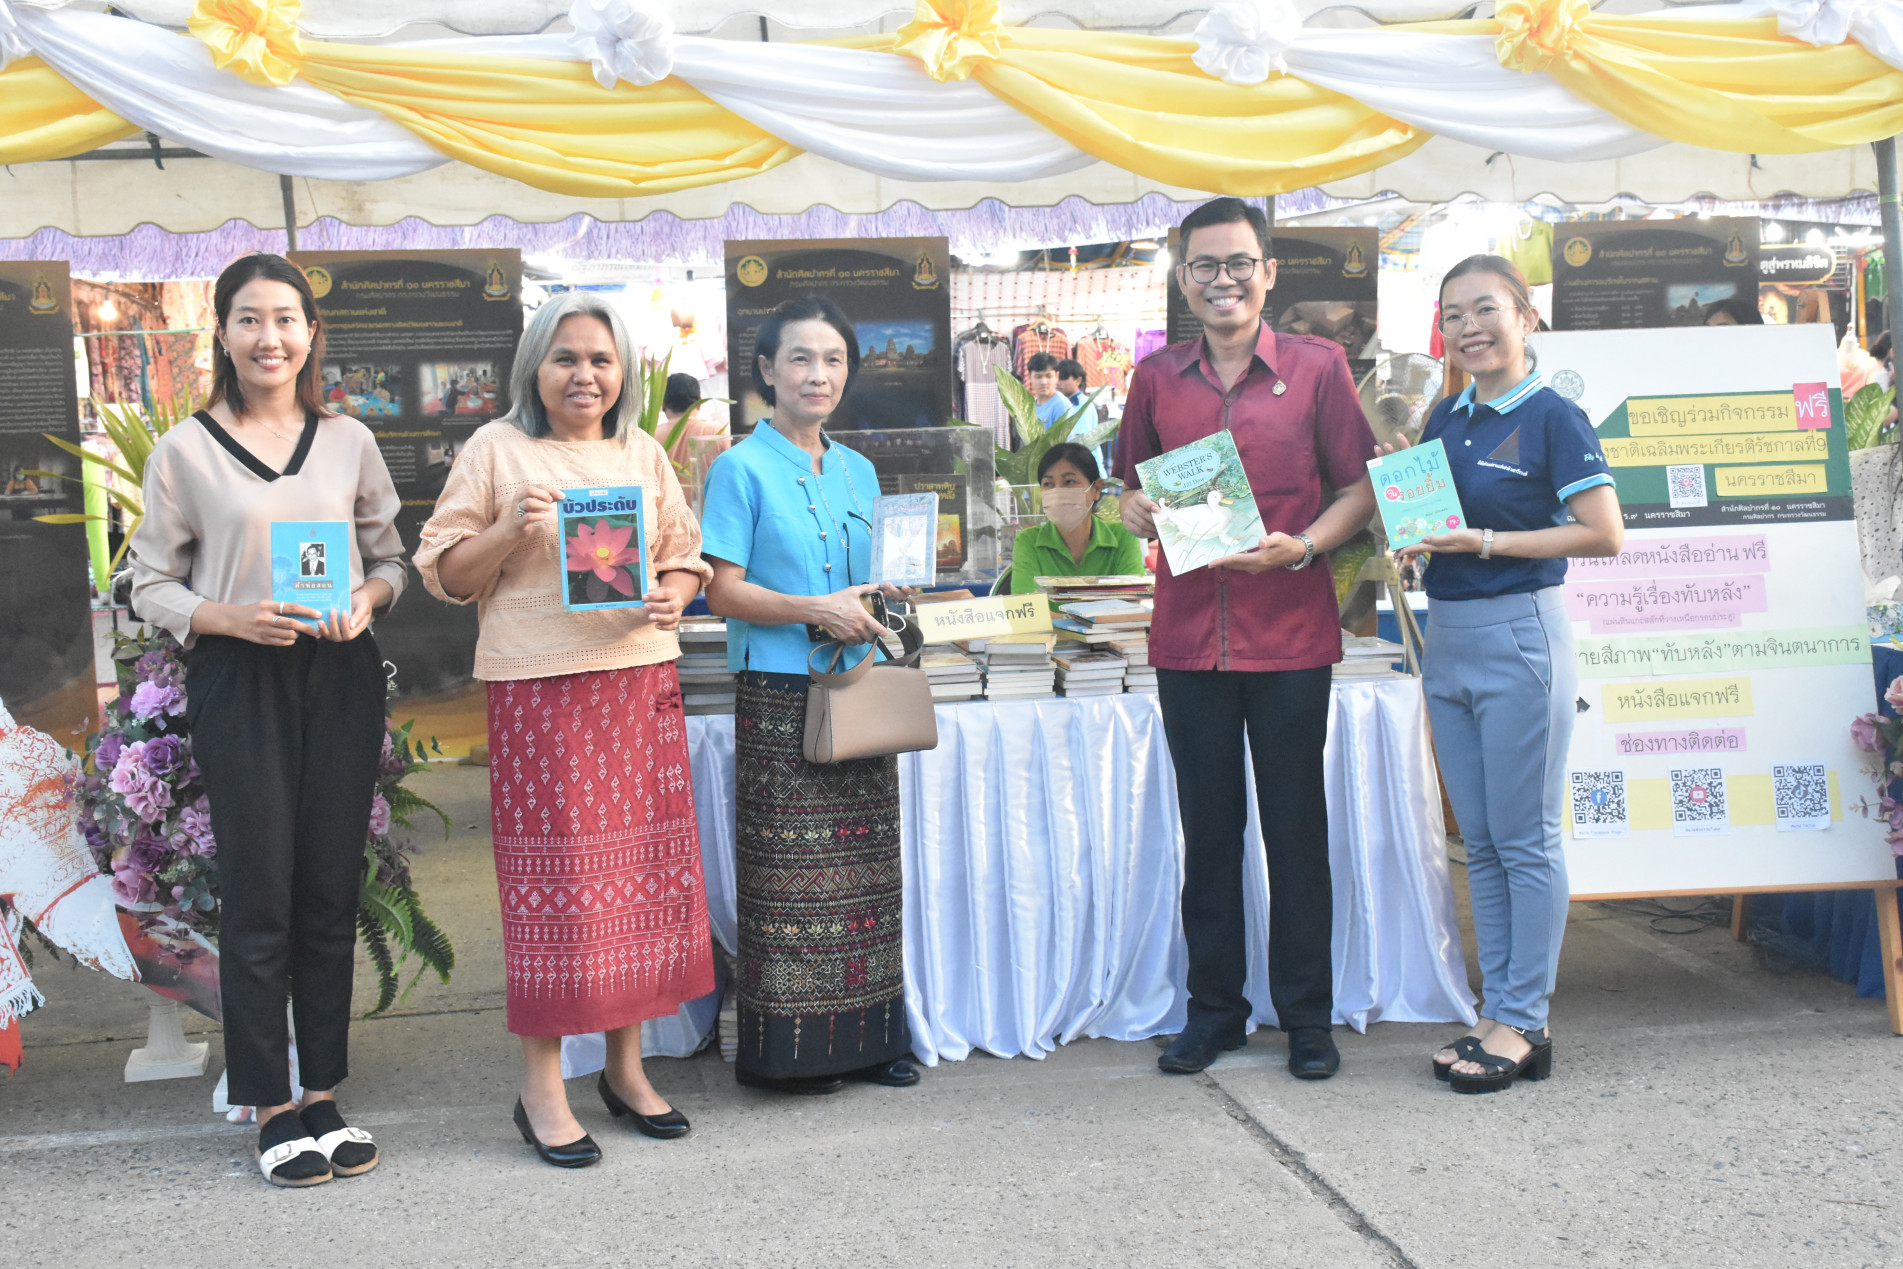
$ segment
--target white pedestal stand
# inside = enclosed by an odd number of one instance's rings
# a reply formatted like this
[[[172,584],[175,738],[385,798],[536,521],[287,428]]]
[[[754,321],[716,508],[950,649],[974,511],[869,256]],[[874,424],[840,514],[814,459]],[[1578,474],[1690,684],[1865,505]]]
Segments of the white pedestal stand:
[[[155,994],[149,1006],[148,1035],[146,1045],[130,1052],[123,1075],[126,1083],[202,1076],[206,1069],[209,1045],[204,1042],[188,1042],[184,1036],[179,1003]]]

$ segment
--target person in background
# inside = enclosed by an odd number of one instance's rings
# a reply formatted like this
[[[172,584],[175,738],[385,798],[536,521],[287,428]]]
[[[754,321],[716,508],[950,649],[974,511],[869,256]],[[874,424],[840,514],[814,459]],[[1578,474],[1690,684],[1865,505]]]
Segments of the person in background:
[[[1097,576],[1141,574],[1144,570],[1144,545],[1119,521],[1110,521],[1094,514],[1104,489],[1099,463],[1089,449],[1071,441],[1052,446],[1039,462],[1038,472],[1045,523],[1022,529],[1014,540],[1009,591],[1014,595],[1034,592],[1038,576]]]
[[[725,418],[711,418],[708,414],[721,408],[703,402],[700,381],[686,372],[676,372],[668,375],[662,409],[664,420],[659,430],[663,438],[672,434],[673,427],[684,416],[688,416],[688,424],[677,441],[668,449],[669,457],[677,466],[685,466],[698,451],[707,461],[727,448],[727,444],[696,447],[689,444],[697,438],[728,437],[728,426]]]
[[[501,909],[508,1029],[520,1039],[526,1069],[513,1118],[525,1142],[553,1167],[587,1167],[602,1155],[570,1110],[561,1069],[561,1037],[605,1031],[607,1060],[595,1088],[607,1109],[651,1138],[684,1137],[690,1123],[653,1088],[642,1066],[640,1025],[714,990],[714,972],[677,659],[679,618],[711,571],[699,556],[700,532],[662,447],[635,423],[642,404],[634,346],[616,311],[590,291],[558,295],[535,312],[521,338],[511,379],[515,400],[508,413],[476,430],[461,450],[422,535],[415,561],[426,585],[439,599],[479,605],[474,674],[487,683],[492,829]],[[642,491],[650,586],[627,527],[563,540],[557,529],[563,489],[637,485]],[[563,596],[584,572],[600,579],[609,598],[642,598],[641,607],[566,611]]]
[[[1462,1093],[1486,1092],[1550,1074],[1553,1049],[1546,1025],[1570,900],[1562,832],[1577,680],[1573,634],[1562,588],[1569,557],[1615,556],[1622,547],[1624,520],[1599,439],[1583,410],[1543,384],[1525,342],[1537,319],[1528,287],[1516,267],[1500,256],[1476,255],[1459,262],[1442,280],[1440,328],[1451,360],[1473,381],[1458,396],[1444,399],[1428,418],[1421,440],[1442,439],[1467,525],[1405,549],[1403,556],[1429,556],[1424,581],[1430,604],[1423,683],[1439,765],[1465,846],[1483,995],[1480,1023],[1431,1059],[1432,1072]]]
[[[857,376],[859,343],[852,324],[831,300],[811,295],[781,303],[758,327],[755,383],[773,413],[714,463],[707,477],[702,524],[714,578],[707,593],[710,611],[728,619],[728,665],[738,673],[735,762],[739,950],[733,979],[738,1019],[736,1079],[742,1085],[803,1094],[836,1093],[847,1078],[894,1087],[917,1084],[904,997],[899,782],[895,756],[822,763],[806,762],[802,746],[812,665],[839,644],[851,650],[840,669],[858,663],[887,630],[860,599],[870,593],[872,503],[881,490],[872,462],[831,438],[824,429]]]
[[[1739,299],[1718,300],[1707,307],[1703,324],[1707,326],[1748,325],[1763,325],[1763,315],[1755,306]]]
[[[1376,448],[1341,346],[1316,336],[1273,332],[1262,316],[1276,273],[1269,227],[1261,210],[1227,196],[1206,202],[1183,219],[1174,278],[1205,333],[1149,357],[1137,368],[1121,423],[1118,463],[1124,524],[1139,538],[1155,538],[1155,502],[1142,487],[1138,464],[1224,429],[1231,430],[1266,532],[1251,549],[1178,577],[1159,559],[1150,653],[1182,811],[1184,840],[1182,918],[1188,953],[1187,1024],[1158,1061],[1165,1072],[1192,1073],[1245,1042],[1253,1005],[1244,993],[1243,835],[1247,819],[1245,749],[1252,761],[1270,885],[1269,993],[1289,1047],[1288,1070],[1299,1079],[1328,1079],[1340,1064],[1330,1032],[1333,1011],[1332,896],[1323,758],[1331,703],[1331,668],[1343,656],[1339,612],[1327,553],[1365,527],[1376,509],[1367,463]]]
[[[1069,398],[1059,392],[1059,359],[1050,353],[1036,353],[1027,362],[1025,384],[1034,399],[1038,421],[1047,428],[1069,414],[1074,408]]]
[[[210,404],[157,440],[144,469],[145,515],[129,543],[133,604],[145,619],[168,630],[186,650],[186,710],[194,758],[205,781],[222,885],[219,978],[230,1102],[257,1108],[259,1169],[276,1186],[303,1187],[368,1172],[381,1158],[369,1133],[346,1124],[334,1097],[346,1074],[359,897],[375,783],[386,732],[384,664],[368,625],[400,595],[407,575],[395,520],[400,504],[373,432],[322,406],[319,383],[325,331],[304,272],[280,255],[244,256],[224,270],[214,287],[215,336]],[[351,610],[328,614],[272,599],[271,525],[277,521],[341,521],[347,525]],[[286,997],[294,1018],[303,1100],[292,1103]]]
[[[1086,376],[1084,369],[1080,362],[1073,358],[1066,358],[1058,361],[1056,368],[1058,377],[1057,392],[1070,401],[1073,407],[1083,405],[1086,398],[1085,384]]]

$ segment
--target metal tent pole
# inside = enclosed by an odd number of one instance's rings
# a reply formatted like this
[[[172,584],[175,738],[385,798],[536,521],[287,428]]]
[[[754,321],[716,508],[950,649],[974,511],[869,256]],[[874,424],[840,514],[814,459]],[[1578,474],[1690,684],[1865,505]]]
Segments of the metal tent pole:
[[[1883,272],[1884,276],[1886,328],[1895,335],[1903,321],[1903,205],[1899,201],[1899,175],[1896,137],[1873,143],[1878,173],[1879,207],[1884,243]]]
[[[292,179],[289,175],[280,175],[280,187],[287,238],[287,252],[295,252],[299,250],[295,194]]]

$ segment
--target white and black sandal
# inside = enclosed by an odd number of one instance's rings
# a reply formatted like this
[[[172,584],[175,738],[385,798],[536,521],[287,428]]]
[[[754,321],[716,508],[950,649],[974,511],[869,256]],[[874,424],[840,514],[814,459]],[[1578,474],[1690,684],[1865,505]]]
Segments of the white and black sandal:
[[[297,1110],[279,1112],[259,1130],[258,1166],[265,1179],[277,1187],[302,1188],[329,1182],[333,1176],[332,1165],[316,1139],[311,1136]]]
[[[347,1125],[333,1100],[321,1100],[305,1106],[300,1113],[303,1125],[315,1140],[315,1146],[327,1159],[332,1173],[339,1177],[357,1176],[376,1167],[381,1155],[368,1131]]]

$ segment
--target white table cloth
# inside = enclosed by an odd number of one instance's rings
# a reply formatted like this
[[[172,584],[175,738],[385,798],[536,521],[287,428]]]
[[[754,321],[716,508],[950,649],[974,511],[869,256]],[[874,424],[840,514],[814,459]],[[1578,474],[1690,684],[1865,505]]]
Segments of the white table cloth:
[[[1184,955],[1178,906],[1182,846],[1174,779],[1155,696],[1131,695],[940,706],[938,749],[901,758],[907,1004],[916,1055],[927,1064],[964,1058],[973,1050],[1038,1057],[1079,1036],[1134,1040],[1179,1029],[1185,1016]],[[1474,1021],[1473,1002],[1460,949],[1441,812],[1419,679],[1343,678],[1334,687],[1325,760],[1333,878],[1336,1021],[1360,1031],[1375,1021]],[[714,937],[731,953],[736,947],[732,716],[690,717],[693,782]],[[1249,923],[1248,991],[1258,1023],[1274,1024],[1267,989],[1267,874],[1252,808],[1244,883]],[[712,995],[643,1029],[644,1052],[674,1057],[695,1051],[713,1026]],[[563,1046],[567,1074],[586,1074],[602,1064],[600,1037],[572,1037]]]

